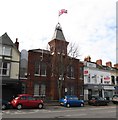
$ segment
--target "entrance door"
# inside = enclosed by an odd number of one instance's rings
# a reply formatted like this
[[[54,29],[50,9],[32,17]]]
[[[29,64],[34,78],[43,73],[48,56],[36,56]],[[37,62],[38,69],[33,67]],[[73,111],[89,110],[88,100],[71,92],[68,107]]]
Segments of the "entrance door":
[[[88,89],[88,99],[91,99],[92,95],[92,90],[90,89]]]

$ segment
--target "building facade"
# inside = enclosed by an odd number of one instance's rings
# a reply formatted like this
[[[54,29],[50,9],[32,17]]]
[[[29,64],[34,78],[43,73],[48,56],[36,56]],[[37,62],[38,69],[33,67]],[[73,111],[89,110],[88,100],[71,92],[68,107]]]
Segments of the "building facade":
[[[21,86],[19,85],[21,85],[19,81],[19,67],[20,57],[20,53],[18,49],[19,44],[17,40],[17,38],[15,43],[13,43],[9,36],[8,36],[7,33],[3,34],[0,38],[0,74],[2,89],[2,98],[5,99],[9,100],[12,99],[13,96],[21,92],[20,90]]]
[[[48,43],[50,47],[50,50],[45,50],[39,49],[29,50],[28,53],[28,62],[27,89],[27,93],[29,93],[35,95],[44,97],[48,99],[54,100],[58,100],[60,98],[65,95],[76,95],[80,98],[83,98],[83,86],[84,82],[83,77],[83,63],[78,59],[68,56],[67,47],[69,43],[70,42],[67,42],[65,38],[61,27],[59,23],[58,23],[55,29],[54,34],[51,41]]]
[[[101,59],[96,61],[97,62],[91,62],[91,60],[89,59],[85,59],[84,64],[84,99],[87,100],[92,96],[99,96],[105,98],[112,99],[112,97],[115,93],[115,87],[118,83],[117,78],[118,76],[116,74],[116,68],[112,67],[112,66],[111,62],[107,62],[106,65],[102,65],[102,61]]]

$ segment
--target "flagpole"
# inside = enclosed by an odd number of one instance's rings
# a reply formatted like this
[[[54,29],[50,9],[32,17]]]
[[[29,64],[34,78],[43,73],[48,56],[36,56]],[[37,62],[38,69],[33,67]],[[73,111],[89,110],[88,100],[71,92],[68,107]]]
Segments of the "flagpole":
[[[58,24],[59,22],[59,10],[58,12]]]

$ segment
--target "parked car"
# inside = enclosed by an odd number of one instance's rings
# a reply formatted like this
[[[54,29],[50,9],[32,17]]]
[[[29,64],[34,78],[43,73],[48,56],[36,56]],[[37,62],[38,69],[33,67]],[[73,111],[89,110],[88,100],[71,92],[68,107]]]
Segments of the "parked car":
[[[91,105],[97,105],[95,106],[102,105],[108,105],[109,101],[109,100],[106,99],[98,96],[93,96],[88,100],[88,104]]]
[[[3,110],[12,108],[11,107],[11,103],[7,100],[0,99],[1,109]]]
[[[43,100],[39,99],[37,99],[31,95],[27,94],[19,94],[18,96],[11,101],[11,103],[14,109],[15,108],[16,108],[20,110],[20,109],[25,108],[37,108],[42,109],[44,105],[44,104]]]
[[[59,100],[60,105],[62,105],[66,107],[76,106],[80,106],[83,107],[84,105],[84,101],[83,100],[79,100],[77,96],[72,95],[68,95],[63,98]]]
[[[118,104],[118,95],[113,95],[112,100],[112,101],[114,104]]]

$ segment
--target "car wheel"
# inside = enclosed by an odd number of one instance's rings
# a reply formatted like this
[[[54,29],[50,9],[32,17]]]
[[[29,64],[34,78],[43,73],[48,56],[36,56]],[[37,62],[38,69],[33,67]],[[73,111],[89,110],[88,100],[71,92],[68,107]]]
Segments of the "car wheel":
[[[68,104],[67,102],[66,107],[68,107],[69,109],[70,105],[69,102]]]
[[[82,103],[79,105],[82,107],[85,105]]]
[[[38,104],[38,108],[41,109],[43,108],[43,104]]]
[[[106,103],[104,104],[108,106],[108,103]]]
[[[101,104],[97,103],[94,105],[98,106]]]
[[[18,110],[22,109],[22,105],[20,104],[18,104],[17,107]]]
[[[117,102],[113,101],[112,100],[113,104],[117,104],[115,103]]]
[[[2,110],[5,110],[7,107],[4,103],[2,106]]]

